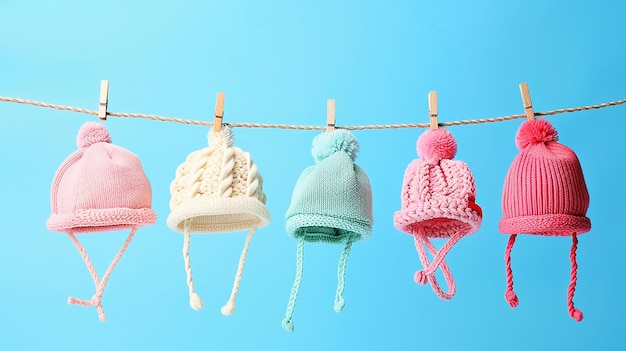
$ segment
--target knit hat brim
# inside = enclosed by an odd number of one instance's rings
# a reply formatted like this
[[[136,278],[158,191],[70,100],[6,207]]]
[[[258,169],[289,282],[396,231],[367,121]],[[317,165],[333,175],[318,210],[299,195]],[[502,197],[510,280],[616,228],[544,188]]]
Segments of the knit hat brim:
[[[148,208],[133,209],[129,208],[111,208],[109,209],[77,209],[73,213],[65,214],[60,214],[52,213],[46,224],[49,230],[59,232],[66,232],[71,231],[78,234],[95,232],[112,231],[143,226],[156,223],[156,214],[152,209]]]
[[[573,234],[581,234],[590,231],[591,227],[590,219],[585,216],[578,216],[562,214],[549,214],[545,215],[523,216],[502,219],[499,224],[499,229],[502,234],[527,234],[551,236],[569,236]]]
[[[183,203],[175,208],[168,217],[167,224],[169,228],[182,233],[184,229],[184,221],[190,218],[190,233],[216,233],[231,232],[263,227],[269,223],[270,219],[270,213],[264,204],[256,198],[252,197],[238,196],[239,197],[225,198],[214,197],[210,199],[199,197],[194,198]]]
[[[350,241],[353,242],[362,241],[368,239],[371,235],[372,230],[371,223],[356,221],[352,218],[348,219],[334,217],[317,214],[296,214],[289,217],[286,222],[286,229],[289,235],[295,239],[302,239],[308,242],[324,242],[329,243],[344,244]]]
[[[415,235],[421,233],[427,237],[440,238],[446,238],[460,232],[465,232],[464,235],[470,235],[476,232],[479,228],[482,222],[482,218],[477,211],[465,206],[459,201],[453,201],[457,204],[452,203],[444,210],[435,211],[433,206],[426,204],[420,208],[414,206],[410,206],[400,211],[395,212],[394,217],[394,224],[397,229],[411,235]]]

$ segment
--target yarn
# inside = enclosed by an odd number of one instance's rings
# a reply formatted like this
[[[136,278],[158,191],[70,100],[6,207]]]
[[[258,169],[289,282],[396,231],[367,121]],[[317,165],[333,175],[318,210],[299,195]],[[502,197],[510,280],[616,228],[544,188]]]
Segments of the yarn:
[[[316,163],[318,163],[339,151],[342,151],[348,154],[353,161],[356,159],[359,148],[359,143],[352,133],[346,130],[336,130],[331,133],[323,133],[318,135],[314,138],[311,152]]]
[[[110,135],[108,131],[103,124],[95,122],[86,122],[79,130],[77,137],[77,146],[80,148],[86,148],[94,144],[102,142],[111,143]]]
[[[194,293],[190,293],[190,301],[189,301],[191,308],[195,310],[199,310],[203,308],[204,304],[202,300],[197,293],[193,292]]]
[[[452,134],[447,129],[441,128],[433,130],[428,130],[422,134],[420,136],[417,141],[417,154],[423,159],[428,160],[432,159],[436,160],[447,159],[452,159],[456,155],[457,149],[457,144]]]
[[[234,136],[231,128],[225,127],[227,128],[223,128],[218,132],[211,130],[208,135],[209,146],[217,146],[232,147],[234,143]]]
[[[554,142],[558,140],[558,133],[551,123],[544,119],[536,119],[534,120],[527,120],[523,122],[518,131],[515,139],[516,145],[519,150],[523,150],[530,145],[540,143]]]

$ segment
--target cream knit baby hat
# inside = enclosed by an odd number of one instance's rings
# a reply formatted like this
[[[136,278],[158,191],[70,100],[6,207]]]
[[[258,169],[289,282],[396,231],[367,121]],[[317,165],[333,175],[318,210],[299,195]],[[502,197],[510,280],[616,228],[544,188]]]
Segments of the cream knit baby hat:
[[[190,296],[190,306],[197,310],[203,308],[203,302],[195,292],[189,255],[190,233],[217,233],[250,230],[242,252],[231,296],[226,304],[221,310],[224,315],[231,315],[235,308],[235,302],[250,241],[256,229],[269,223],[270,215],[265,205],[266,197],[262,190],[262,178],[249,154],[233,146],[233,133],[227,125],[219,131],[210,130],[209,135],[209,146],[200,150],[192,152],[182,164],[177,168],[176,175],[170,186],[171,197],[170,206],[171,212],[167,220],[168,225],[172,230],[184,233],[183,253]]]

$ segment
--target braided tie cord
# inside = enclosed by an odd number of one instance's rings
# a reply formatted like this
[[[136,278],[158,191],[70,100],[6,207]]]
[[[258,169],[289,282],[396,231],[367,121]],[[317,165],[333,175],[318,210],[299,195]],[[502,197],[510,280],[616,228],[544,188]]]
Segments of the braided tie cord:
[[[570,252],[571,269],[570,274],[570,282],[568,288],[568,311],[571,317],[577,321],[577,322],[581,322],[583,318],[583,314],[581,310],[575,308],[574,305],[573,299],[576,287],[577,279],[577,271],[578,267],[576,259],[576,253],[578,241],[576,234],[572,234],[572,244]]]
[[[203,302],[201,298],[196,294],[192,277],[192,271],[189,254],[190,238],[190,219],[186,219],[184,223],[184,233],[183,256],[185,264],[185,268],[187,276],[187,284],[189,289],[190,303],[191,308],[195,310],[199,310],[203,308]]]
[[[345,288],[345,274],[347,261],[353,242],[349,240],[346,244],[344,249],[341,254],[338,266],[338,273],[337,271],[338,279],[338,283],[334,303],[334,308],[335,312],[339,313],[343,310],[345,306],[345,302],[343,297],[343,293]]]
[[[512,308],[516,308],[519,304],[519,300],[517,296],[514,291],[513,284],[513,275],[511,267],[511,253],[517,234],[512,234],[509,238],[506,248],[505,253],[506,276],[507,284],[507,289],[505,293],[505,298],[508,302]]]
[[[296,263],[296,276],[291,291],[287,307],[286,315],[282,322],[282,326],[286,331],[293,332],[294,330],[294,325],[292,321],[292,318],[295,307],[296,302],[298,293],[301,285],[303,273],[303,255],[304,241],[301,237],[297,242]]]
[[[414,242],[424,269],[416,272],[414,278],[416,283],[424,285],[428,280],[437,296],[445,300],[451,300],[456,292],[456,286],[452,275],[447,264],[445,263],[444,258],[452,247],[463,237],[463,233],[457,233],[450,238],[438,252],[427,236],[420,235],[414,235]],[[445,293],[438,283],[435,274],[436,268],[441,268],[443,274],[449,291]],[[427,254],[424,245],[433,257],[433,261],[429,262]]]
[[[107,281],[116,265],[132,240],[137,230],[137,227],[133,227],[122,246],[107,269],[101,281],[93,264],[85,249],[80,243],[73,232],[69,232],[68,235],[79,251],[83,259],[84,260],[96,286],[96,293],[88,300],[79,299],[72,297],[68,297],[68,303],[83,306],[96,306],[97,308],[100,321],[105,322],[106,318],[101,301]]]
[[[253,228],[249,233],[246,240],[243,250],[241,254],[237,271],[231,294],[229,299],[225,305],[221,309],[221,313],[226,316],[230,315],[234,312],[235,308],[235,303],[239,288],[243,272],[245,262],[250,243],[253,236],[257,228]]]

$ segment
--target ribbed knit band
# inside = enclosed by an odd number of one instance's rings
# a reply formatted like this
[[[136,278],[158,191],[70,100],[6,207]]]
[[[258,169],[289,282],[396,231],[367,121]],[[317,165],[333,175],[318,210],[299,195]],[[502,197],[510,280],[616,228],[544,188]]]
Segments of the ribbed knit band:
[[[152,209],[146,208],[137,209],[123,208],[112,208],[110,209],[90,209],[76,210],[72,213],[52,214],[46,223],[48,228],[53,231],[61,232],[65,232],[70,228],[74,234],[88,233],[126,229],[148,225],[156,222],[156,214]]]
[[[357,221],[351,218],[338,218],[334,216],[315,214],[298,214],[290,217],[286,223],[286,229],[288,233],[292,238],[297,239],[301,238],[305,241],[312,242],[347,243],[349,241],[355,242],[368,239],[371,235],[371,225],[369,222]]]
[[[549,214],[538,216],[526,216],[504,219],[500,220],[499,227],[500,232],[506,234],[524,234],[526,233],[538,235],[555,236],[570,236],[573,234],[580,234],[588,232],[592,226],[589,218],[582,216],[576,216],[560,214]]]
[[[439,197],[435,203],[431,202],[416,202],[410,203],[408,207],[394,213],[394,224],[396,228],[410,235],[414,235],[419,233],[428,237],[437,238],[447,238],[458,233],[460,231],[466,231],[465,235],[469,235],[475,233],[479,228],[482,222],[482,218],[478,212],[468,207],[468,202],[458,199],[447,197]]]
[[[190,228],[190,233],[216,233],[237,231],[263,227],[269,223],[270,217],[269,212],[264,204],[256,198],[252,197],[239,196],[237,197],[227,198],[211,197],[213,198],[200,197],[194,198],[186,201],[174,208],[168,217],[167,224],[169,228],[182,233],[184,228],[183,224],[186,219],[191,219]]]

